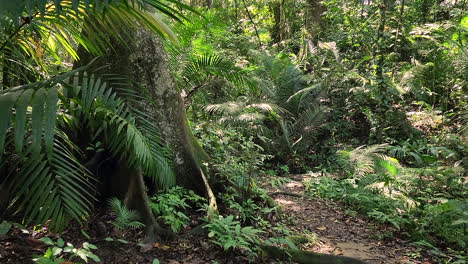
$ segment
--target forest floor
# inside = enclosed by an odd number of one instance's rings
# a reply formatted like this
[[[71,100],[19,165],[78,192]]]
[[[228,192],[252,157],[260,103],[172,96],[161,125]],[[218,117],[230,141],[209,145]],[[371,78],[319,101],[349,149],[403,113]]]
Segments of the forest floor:
[[[418,249],[410,245],[410,242],[391,235],[398,232],[392,227],[373,223],[362,217],[346,214],[347,210],[345,205],[333,201],[320,199],[310,199],[304,195],[304,186],[302,182],[318,175],[310,174],[303,174],[290,176],[291,181],[285,184],[281,190],[269,188],[271,192],[278,192],[278,191],[305,196],[301,197],[296,197],[289,195],[278,194],[273,197],[278,204],[283,206],[285,215],[292,216],[293,222],[288,227],[296,233],[303,233],[308,231],[317,234],[317,242],[305,250],[321,253],[336,255],[341,255],[359,259],[371,264],[404,263],[421,263],[425,264],[436,263],[422,257]],[[264,188],[269,189],[265,185]]]
[[[271,188],[266,180],[262,185],[269,191],[274,192],[280,191],[295,194],[302,197],[277,194],[272,197],[280,205],[287,220],[283,220],[289,229],[295,233],[301,234],[305,233],[316,234],[315,243],[303,249],[326,254],[342,255],[359,259],[371,264],[392,263],[401,263],[428,264],[435,263],[426,259],[422,259],[416,248],[412,247],[409,242],[390,235],[394,231],[391,227],[373,224],[363,218],[346,214],[346,207],[342,204],[330,201],[317,199],[310,199],[304,196],[304,188],[303,181],[314,175],[294,175],[280,190]],[[205,234],[197,234],[189,231],[200,223],[200,214],[191,215],[191,225],[181,232],[175,240],[162,243],[155,243],[153,247],[145,250],[136,242],[142,239],[142,232],[130,231],[119,233],[112,230],[109,215],[103,214],[95,217],[83,228],[76,224],[59,235],[66,242],[70,242],[78,248],[84,242],[92,243],[99,248],[93,252],[106,264],[125,263],[151,264],[155,258],[162,264],[170,264],[191,263],[195,264],[208,263],[224,263],[229,264],[248,263],[244,257],[232,254],[228,255],[210,245]],[[32,263],[32,255],[43,255],[48,246],[38,240],[45,235],[44,230],[28,230],[14,227],[8,234],[0,237],[0,263],[17,264]],[[262,263],[276,263],[270,259],[263,259]],[[58,239],[58,235],[48,234],[54,240]],[[73,262],[63,262],[63,264],[70,264]],[[124,239],[117,242],[116,238]],[[109,237],[115,238],[111,242]]]

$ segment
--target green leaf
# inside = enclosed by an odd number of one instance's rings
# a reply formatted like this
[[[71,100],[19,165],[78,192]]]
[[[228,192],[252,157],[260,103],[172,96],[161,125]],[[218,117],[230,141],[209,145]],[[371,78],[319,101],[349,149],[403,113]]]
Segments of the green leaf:
[[[62,253],[63,249],[59,247],[53,247],[52,250],[52,255],[55,256],[60,255],[58,254]]]
[[[53,252],[51,247],[49,247],[44,255],[44,257],[49,258],[51,258],[53,256]]]
[[[116,240],[124,244],[128,244],[129,242],[125,240],[121,239],[118,239]]]
[[[68,245],[64,248],[63,252],[67,253],[71,252],[74,248],[72,245]]]
[[[76,255],[86,262],[87,264],[88,262],[88,256],[87,251],[80,249],[81,250],[77,250]]]
[[[96,262],[100,262],[101,261],[99,257],[96,255],[90,252],[88,252],[88,257],[89,257]]]
[[[88,249],[96,249],[98,248],[94,245],[90,243],[86,242],[85,242],[82,244],[83,248]]]
[[[54,87],[49,89],[47,95],[47,99],[45,103],[44,120],[44,141],[46,149],[50,156],[52,154],[54,137],[55,133],[55,123],[57,111],[58,94],[57,89]]]
[[[57,242],[57,246],[59,247],[63,247],[64,245],[65,244],[63,239],[62,238],[58,238]]]
[[[82,229],[81,228],[81,232],[83,236],[87,239],[91,239],[91,238],[87,232],[86,232]]]
[[[48,245],[52,245],[51,246],[55,245],[55,244],[51,238],[47,237],[42,237],[44,238],[40,238],[39,240]]]
[[[152,262],[152,264],[158,264],[161,262],[157,259],[154,259]]]
[[[32,109],[32,147],[34,153],[38,153],[41,147],[41,142],[43,127],[44,108],[46,91],[44,88],[40,88],[33,96]]]
[[[4,151],[4,144],[6,135],[9,127],[12,114],[12,107],[14,106],[17,95],[17,93],[12,93],[1,94],[0,97],[0,150],[0,160],[2,156]]]
[[[16,103],[16,112],[15,135],[15,145],[17,153],[21,153],[24,143],[24,137],[26,129],[25,130],[26,125],[27,109],[30,103],[32,95],[33,95],[34,91],[33,89],[29,89],[24,91],[21,95]]]
[[[8,233],[12,226],[12,224],[8,222],[5,219],[0,225],[0,235],[6,235]]]

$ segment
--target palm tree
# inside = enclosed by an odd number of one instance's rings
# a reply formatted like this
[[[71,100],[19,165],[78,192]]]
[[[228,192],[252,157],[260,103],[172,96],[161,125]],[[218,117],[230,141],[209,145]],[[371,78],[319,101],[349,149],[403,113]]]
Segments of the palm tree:
[[[153,93],[152,101],[135,93],[136,87],[144,87],[145,80],[128,81],[128,72],[116,70],[113,75],[89,76],[86,72],[98,73],[94,55],[102,55],[105,60],[109,51],[129,50],[125,39],[136,32],[145,32],[147,37],[159,42],[154,33],[175,41],[174,35],[158,17],[146,10],[155,9],[177,20],[183,19],[183,14],[170,6],[189,8],[175,0],[89,1],[23,1],[24,5],[3,5],[0,13],[2,25],[0,56],[2,63],[2,89],[0,93],[0,153],[3,157],[0,161],[0,189],[7,193],[8,207],[21,211],[27,223],[43,223],[52,219],[50,227],[57,230],[63,229],[69,220],[83,221],[91,213],[94,202],[104,190],[96,190],[96,180],[102,180],[101,174],[113,175],[107,180],[110,187],[106,192],[122,199],[125,205],[139,210],[151,237],[160,230],[147,204],[143,175],[148,176],[162,189],[174,184],[175,179],[170,160],[181,153],[174,143],[180,137],[187,141],[184,156],[193,156],[193,150],[197,144],[185,125],[185,117],[174,86],[166,85],[167,94]],[[46,60],[52,56],[59,58],[64,54],[75,59],[81,57],[83,66],[52,76]],[[145,107],[164,102],[169,93],[176,101],[168,101],[164,108],[172,111],[154,117]],[[172,118],[168,121],[171,129],[162,133],[166,143],[159,137],[158,117]],[[174,162],[178,182],[184,179],[179,176],[192,172]],[[199,160],[192,159],[198,175],[203,174]],[[160,63],[160,76],[169,74]],[[105,170],[113,164],[117,170]],[[167,143],[173,147],[172,152],[166,147]],[[199,186],[205,186],[201,178]],[[76,44],[81,45],[77,53]],[[123,65],[116,61],[113,65]]]

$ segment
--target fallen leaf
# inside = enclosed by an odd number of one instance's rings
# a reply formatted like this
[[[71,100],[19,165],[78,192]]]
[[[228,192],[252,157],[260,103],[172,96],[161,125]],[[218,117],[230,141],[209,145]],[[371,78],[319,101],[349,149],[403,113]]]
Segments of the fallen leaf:
[[[323,226],[321,226],[319,227],[315,228],[322,231],[327,230],[327,227]]]

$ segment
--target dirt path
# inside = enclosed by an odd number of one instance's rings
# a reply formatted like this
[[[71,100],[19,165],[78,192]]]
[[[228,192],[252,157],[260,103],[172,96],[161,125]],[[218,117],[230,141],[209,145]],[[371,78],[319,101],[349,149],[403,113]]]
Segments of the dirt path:
[[[284,213],[293,219],[294,223],[289,225],[290,229],[298,233],[303,233],[309,231],[317,234],[319,240],[314,246],[306,249],[311,251],[330,254],[347,256],[363,260],[371,264],[392,263],[430,263],[407,258],[415,249],[410,246],[408,241],[404,241],[400,239],[391,237],[384,240],[380,239],[389,234],[391,228],[374,224],[362,218],[346,215],[344,206],[332,201],[296,197],[289,195],[282,195],[280,194],[273,197],[276,202],[284,207]],[[291,175],[291,182],[285,184],[281,191],[304,195],[304,188],[303,181],[315,175]],[[274,190],[265,186],[272,191],[278,191],[278,189]]]

